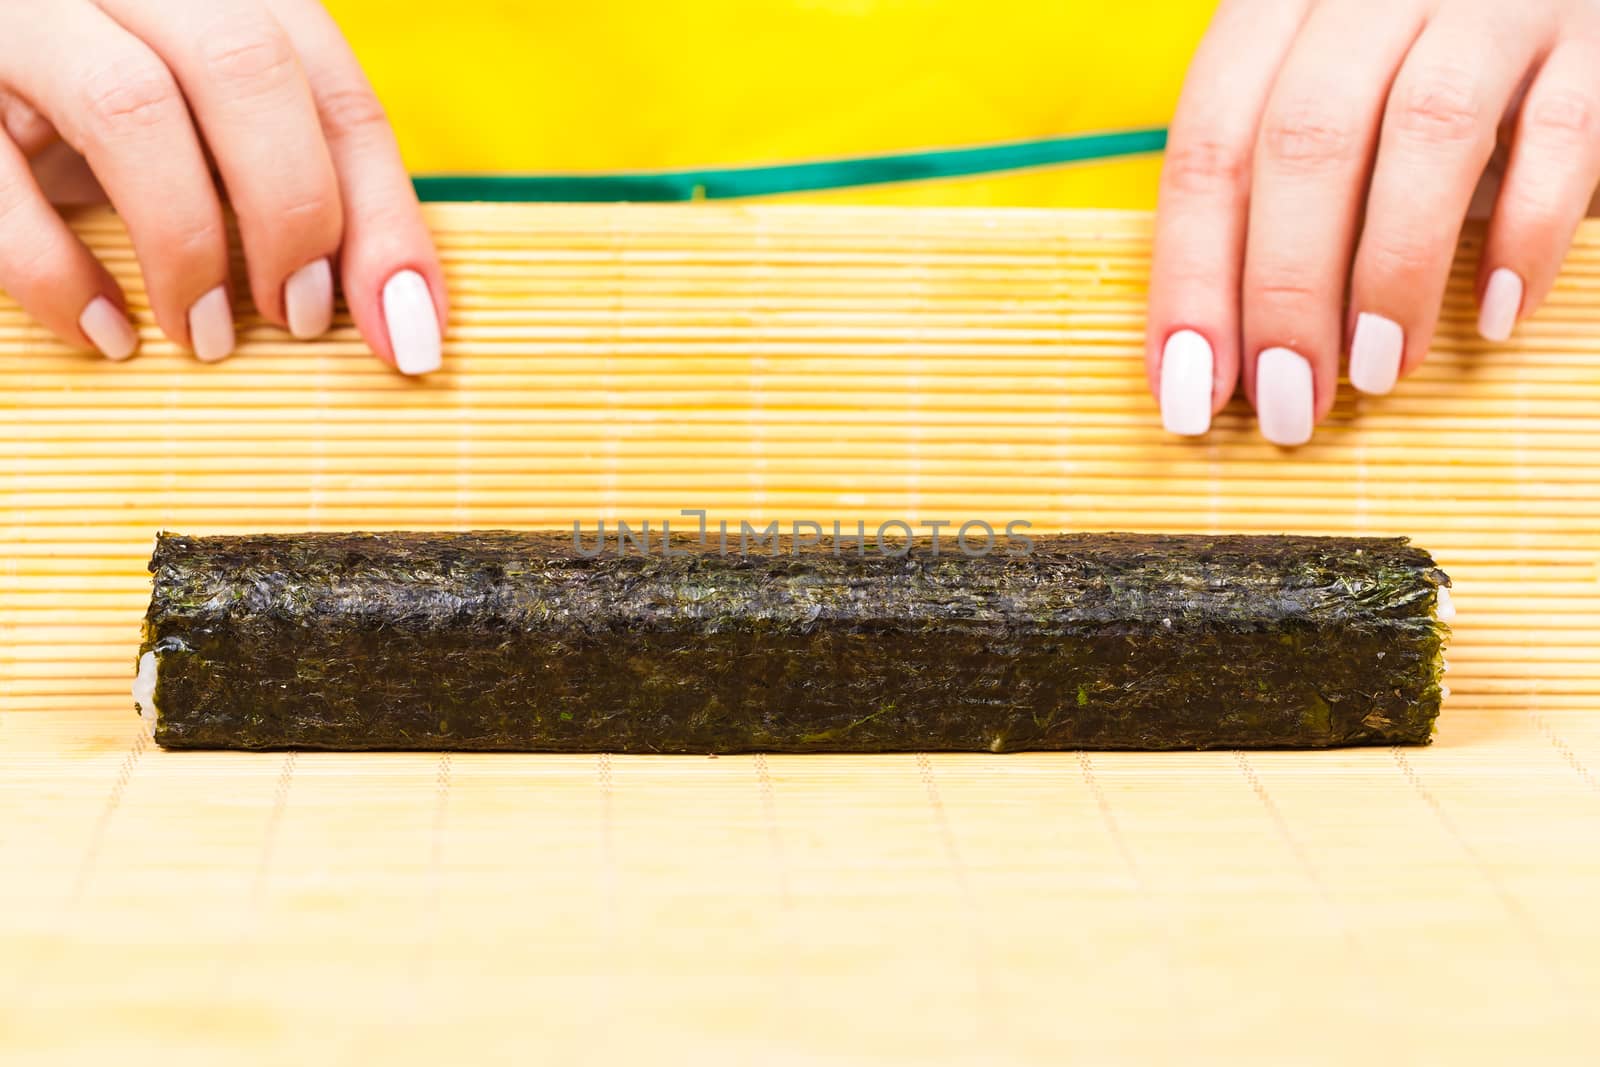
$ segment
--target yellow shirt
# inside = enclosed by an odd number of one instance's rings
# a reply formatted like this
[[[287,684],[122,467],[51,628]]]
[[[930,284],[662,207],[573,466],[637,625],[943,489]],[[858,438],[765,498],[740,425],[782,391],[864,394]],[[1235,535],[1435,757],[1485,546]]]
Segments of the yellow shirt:
[[[713,174],[696,195],[740,195],[746,185],[718,177],[723,168],[782,167],[757,183],[768,198],[860,203],[1154,206],[1160,132],[1170,118],[1186,64],[1215,6],[1211,0],[1156,0],[1119,4],[1042,0],[392,0],[328,0],[395,123],[406,161],[414,173],[583,175],[688,170]],[[803,192],[786,192],[798,162],[908,156],[915,173],[978,167],[990,173],[861,185],[874,166],[798,177]],[[1025,146],[996,160],[961,150],[1015,142]],[[1104,161],[1058,161],[1103,149],[1125,153]],[[815,188],[836,178],[851,183],[841,188]]]

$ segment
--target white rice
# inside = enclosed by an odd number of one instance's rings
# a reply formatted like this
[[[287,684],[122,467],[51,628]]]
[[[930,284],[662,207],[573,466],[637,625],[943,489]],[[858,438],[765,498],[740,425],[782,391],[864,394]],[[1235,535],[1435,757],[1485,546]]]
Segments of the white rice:
[[[132,696],[148,729],[153,733],[157,725],[158,711],[155,702],[158,668],[156,653],[149,650],[140,657],[138,672],[132,687]]]

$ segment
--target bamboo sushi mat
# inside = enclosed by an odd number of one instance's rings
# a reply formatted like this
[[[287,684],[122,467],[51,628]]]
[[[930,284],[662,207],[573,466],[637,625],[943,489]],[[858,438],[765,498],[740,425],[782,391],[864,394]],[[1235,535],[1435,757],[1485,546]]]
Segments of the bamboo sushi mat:
[[[177,353],[152,328],[125,235],[107,215],[75,223],[129,289],[146,347],[126,366],[69,353],[0,301],[0,1063],[540,1062],[926,1065],[1085,1062],[1403,1063],[1597,1062],[1600,1019],[1600,227],[1585,227],[1552,301],[1506,347],[1481,344],[1471,330],[1470,235],[1433,357],[1389,399],[1342,399],[1312,446],[1284,454],[1261,442],[1239,406],[1202,442],[1162,434],[1139,362],[1149,222],[1145,216],[1017,211],[434,205],[454,302],[444,374],[404,381],[371,359],[347,322],[313,345],[246,321],[238,356],[208,368]],[[1455,577],[1458,618],[1439,740],[1426,749],[1182,754],[701,758],[165,753],[143,738],[128,695],[154,532],[543,526],[676,517],[683,507],[748,520],[1031,519],[1036,528],[1412,534]]]

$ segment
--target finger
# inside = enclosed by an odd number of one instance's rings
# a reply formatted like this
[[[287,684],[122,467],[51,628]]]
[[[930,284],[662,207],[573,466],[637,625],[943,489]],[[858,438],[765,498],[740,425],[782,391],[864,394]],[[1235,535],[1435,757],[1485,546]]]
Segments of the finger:
[[[441,325],[447,318],[444,283],[439,259],[393,133],[371,87],[334,21],[316,0],[271,0],[270,6],[299,51],[310,80],[332,156],[346,210],[344,241],[340,259],[342,283],[354,322],[376,354],[406,374],[426,374],[441,366]]]
[[[114,280],[66,225],[35,182],[24,154],[7,138],[0,136],[0,289],[10,294],[24,310],[65,341],[81,348],[95,348],[108,358],[119,361],[130,357],[137,348],[137,337],[125,313],[123,295]]]
[[[1510,159],[1490,223],[1479,271],[1480,333],[1489,340],[1507,340],[1518,318],[1539,306],[1553,286],[1568,247],[1600,181],[1600,65],[1600,41],[1585,38],[1559,46],[1544,63],[1529,89],[1515,128]]]
[[[1307,8],[1302,0],[1234,0],[1219,11],[1192,61],[1171,127],[1162,173],[1152,259],[1145,359],[1149,385],[1159,399],[1165,426],[1171,432],[1188,435],[1206,433],[1213,415],[1233,393],[1238,373],[1238,293],[1246,229],[1251,143],[1270,84]]]
[[[58,135],[53,125],[24,99],[14,95],[0,92],[0,135],[6,135],[25,156],[32,157],[58,140]]]
[[[1407,0],[1359,0],[1353,3],[1320,5],[1311,15],[1291,49],[1269,97],[1256,141],[1242,294],[1245,389],[1255,402],[1261,434],[1278,445],[1303,444],[1332,406],[1337,389],[1344,300],[1362,200],[1388,84],[1423,23],[1422,5]]]
[[[0,4],[0,34],[8,43],[0,52],[0,80],[15,90],[24,85],[31,100],[91,166],[127,227],[143,271],[155,316],[165,333],[209,362],[232,352],[234,332],[227,287],[229,254],[221,207],[185,103],[167,66],[149,49],[96,8],[74,0],[58,0],[48,28],[13,5]]]
[[[1502,4],[1467,10],[1449,6],[1425,29],[1403,63],[1388,98],[1377,157],[1351,281],[1352,339],[1352,382],[1365,392],[1384,393],[1423,359],[1433,335],[1460,232],[1475,188],[1493,152],[1499,119],[1553,28],[1527,16],[1520,6],[1511,18]]]
[[[332,319],[334,294],[329,260],[338,249],[343,227],[339,188],[309,85],[289,37],[260,0],[210,0],[185,7],[188,18],[173,19],[171,0],[97,0],[98,5],[129,31],[152,46],[173,70],[214,160],[237,218],[254,302],[264,319],[291,327],[297,337],[315,337],[326,330]]]

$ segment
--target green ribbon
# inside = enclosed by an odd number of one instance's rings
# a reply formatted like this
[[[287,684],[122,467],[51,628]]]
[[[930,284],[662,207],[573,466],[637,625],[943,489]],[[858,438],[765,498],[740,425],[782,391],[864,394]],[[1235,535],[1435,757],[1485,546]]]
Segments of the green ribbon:
[[[1166,144],[1165,128],[1149,128],[1012,142],[976,147],[882,155],[779,165],[654,172],[595,174],[438,174],[413,178],[419,196],[423,201],[660,202],[742,198],[994,174],[1161,152]]]

